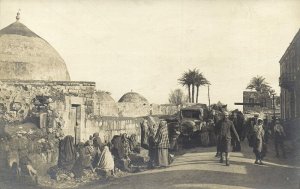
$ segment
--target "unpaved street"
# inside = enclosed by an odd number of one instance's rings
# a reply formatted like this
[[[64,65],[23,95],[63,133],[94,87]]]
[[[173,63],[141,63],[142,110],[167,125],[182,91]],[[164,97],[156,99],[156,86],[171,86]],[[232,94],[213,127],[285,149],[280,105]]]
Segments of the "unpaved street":
[[[229,167],[219,163],[217,158],[214,157],[215,153],[215,148],[198,148],[189,150],[181,156],[178,156],[171,166],[166,169],[149,170],[141,173],[137,173],[121,178],[110,179],[107,183],[94,183],[86,187],[91,189],[102,188],[116,189],[125,188],[131,189],[134,188],[138,189],[155,188],[201,188],[210,189],[219,188],[242,189],[256,188],[267,189],[282,189],[299,188],[299,167],[291,166],[295,164],[291,162],[294,160],[290,158],[284,160],[275,158],[272,149],[272,145],[270,145],[270,151],[264,162],[266,165],[262,166],[254,165],[254,156],[252,153],[252,149],[245,144],[243,144],[243,152],[231,153],[231,164]]]

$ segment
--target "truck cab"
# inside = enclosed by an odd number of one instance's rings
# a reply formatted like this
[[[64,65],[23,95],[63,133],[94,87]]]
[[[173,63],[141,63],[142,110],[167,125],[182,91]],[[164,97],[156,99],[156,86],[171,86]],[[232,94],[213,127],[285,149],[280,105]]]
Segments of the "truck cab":
[[[208,109],[206,105],[204,104],[197,104],[195,105],[183,108],[179,111],[179,129],[181,133],[181,137],[185,146],[189,146],[194,144],[198,137],[197,137],[200,132],[201,128],[201,123],[208,118]]]

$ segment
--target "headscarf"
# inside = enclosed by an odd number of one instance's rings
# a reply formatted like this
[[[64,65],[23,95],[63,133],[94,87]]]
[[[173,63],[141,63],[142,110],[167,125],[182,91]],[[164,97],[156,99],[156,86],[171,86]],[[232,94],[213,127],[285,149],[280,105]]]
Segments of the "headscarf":
[[[257,123],[258,124],[254,125],[253,130],[257,138],[259,138],[263,137],[264,133],[263,124],[263,120],[260,118],[257,119]],[[261,121],[261,123],[258,122]]]

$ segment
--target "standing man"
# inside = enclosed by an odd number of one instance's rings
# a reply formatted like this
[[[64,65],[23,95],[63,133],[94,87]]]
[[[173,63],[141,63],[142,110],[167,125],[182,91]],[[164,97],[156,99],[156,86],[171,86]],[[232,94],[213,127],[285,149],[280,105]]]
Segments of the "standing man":
[[[274,130],[274,141],[275,145],[276,157],[279,158],[279,147],[280,147],[282,152],[283,158],[286,158],[285,153],[284,143],[284,139],[286,135],[284,131],[284,129],[282,125],[278,119],[277,118],[275,123]]]
[[[229,152],[231,144],[231,132],[232,130],[235,135],[238,142],[240,142],[240,141],[239,137],[231,120],[229,120],[229,114],[228,112],[224,112],[224,118],[218,124],[218,133],[219,143],[220,157],[220,163],[223,163],[224,159],[223,158],[223,153],[225,153],[226,162],[226,166],[229,166]]]
[[[264,136],[263,122],[264,121],[260,118],[257,119],[257,123],[258,124],[254,125],[253,132],[254,137],[252,138],[254,139],[253,144],[253,152],[254,152],[256,157],[255,164],[264,165],[262,162],[262,152],[263,148]]]
[[[156,125],[154,121],[149,121],[148,124],[148,134],[149,132],[148,141],[148,155],[149,157],[148,168],[154,168],[157,162],[156,153],[156,148],[155,139],[156,129],[157,131]]]

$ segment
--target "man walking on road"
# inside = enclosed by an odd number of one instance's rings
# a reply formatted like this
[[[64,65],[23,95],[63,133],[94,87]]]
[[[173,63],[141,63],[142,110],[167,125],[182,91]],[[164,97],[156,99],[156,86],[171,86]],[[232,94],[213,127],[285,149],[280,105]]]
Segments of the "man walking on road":
[[[263,127],[263,120],[260,118],[258,118],[257,121],[258,122],[254,125],[253,132],[254,137],[252,138],[254,139],[253,146],[253,152],[254,152],[256,157],[255,164],[264,165],[262,162],[262,155],[264,140],[264,135],[265,133]]]
[[[220,158],[220,163],[223,163],[224,159],[223,158],[223,153],[225,153],[226,162],[226,166],[228,166],[230,165],[229,160],[229,152],[231,144],[231,132],[232,130],[235,135],[238,142],[240,142],[240,141],[239,137],[236,131],[232,121],[227,117],[229,117],[229,113],[228,112],[224,112],[224,116],[223,120],[219,121],[219,123],[217,124],[218,140],[220,147],[220,153],[221,151]]]

